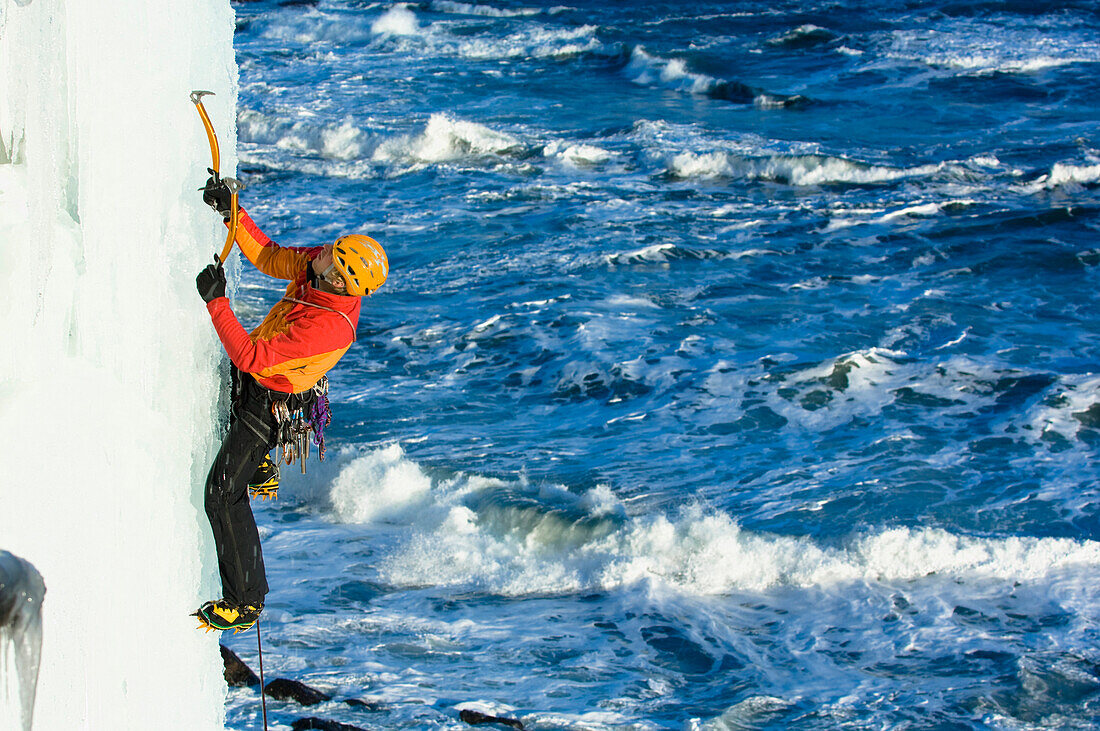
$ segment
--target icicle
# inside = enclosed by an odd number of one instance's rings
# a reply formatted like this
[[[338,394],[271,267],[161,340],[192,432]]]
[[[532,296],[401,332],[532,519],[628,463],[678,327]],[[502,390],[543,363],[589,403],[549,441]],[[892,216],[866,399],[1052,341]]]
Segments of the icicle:
[[[0,550],[0,680],[0,721],[13,721],[17,715],[24,731],[31,730],[39,667],[42,635],[41,608],[45,593],[45,586],[41,576],[31,564],[5,551]]]

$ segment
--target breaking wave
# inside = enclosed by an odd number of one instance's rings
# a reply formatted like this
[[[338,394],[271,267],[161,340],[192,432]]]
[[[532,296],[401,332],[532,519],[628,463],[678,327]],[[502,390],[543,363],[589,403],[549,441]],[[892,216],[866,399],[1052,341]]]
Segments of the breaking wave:
[[[793,49],[809,48],[829,43],[837,39],[837,35],[827,29],[811,24],[805,24],[782,34],[768,39],[767,45]]]
[[[536,16],[542,14],[554,14],[564,11],[563,7],[546,9],[536,8],[500,8],[488,5],[467,3],[450,0],[435,0],[430,4],[430,8],[433,12],[503,18]]]
[[[942,165],[932,164],[906,168],[901,168],[873,165],[854,160],[817,154],[805,155],[774,155],[766,157],[753,157],[721,151],[705,152],[684,151],[674,156],[668,165],[668,174],[683,179],[736,178],[770,181],[795,186],[812,186],[834,184],[851,184],[862,185],[887,183],[906,178],[931,176],[943,169]]]
[[[1049,173],[1023,186],[1026,192],[1033,193],[1058,188],[1063,186],[1082,185],[1094,185],[1100,182],[1100,164],[1084,165],[1074,165],[1063,163],[1056,163]]]
[[[781,586],[833,586],[853,582],[909,582],[933,576],[955,580],[1035,581],[1066,567],[1100,568],[1100,542],[1064,539],[1019,537],[989,538],[959,535],[937,528],[883,528],[856,535],[840,546],[821,546],[812,539],[747,531],[728,513],[693,504],[674,515],[629,515],[623,503],[604,485],[580,494],[559,486],[539,486],[463,474],[433,480],[396,445],[371,451],[343,450],[325,502],[338,521],[402,526],[405,537],[381,560],[381,576],[396,586],[451,585],[512,596],[615,589],[648,581],[694,595],[719,595],[739,591],[762,591]]]
[[[525,153],[527,149],[521,140],[507,133],[499,132],[478,123],[454,119],[443,113],[432,114],[421,134],[402,136],[382,142],[375,150],[372,157],[374,161],[391,163],[396,162],[417,164],[445,162],[488,157],[512,156]]]
[[[242,109],[237,116],[238,137],[241,142],[271,145],[285,151],[310,154],[333,160],[354,160],[364,155],[369,141],[368,136],[348,118],[338,125],[320,123],[309,118],[296,120],[272,117],[253,110]]]
[[[666,264],[677,261],[723,260],[774,254],[778,252],[764,249],[752,249],[734,252],[690,248],[671,243],[662,243],[648,246],[636,250],[605,255],[604,260],[610,266],[646,264]]]
[[[677,58],[667,59],[649,54],[640,45],[633,49],[624,72],[634,83],[647,86],[655,86],[743,104],[753,104],[763,107],[793,107],[805,105],[810,100],[800,95],[790,96],[770,93],[735,81],[724,80],[690,71],[686,61]]]
[[[839,211],[831,219],[826,228],[827,232],[859,225],[876,224],[895,224],[911,222],[915,220],[935,217],[943,213],[963,210],[977,204],[977,201],[970,199],[960,199],[937,202],[916,203],[888,211],[877,208],[869,210],[855,210]]]

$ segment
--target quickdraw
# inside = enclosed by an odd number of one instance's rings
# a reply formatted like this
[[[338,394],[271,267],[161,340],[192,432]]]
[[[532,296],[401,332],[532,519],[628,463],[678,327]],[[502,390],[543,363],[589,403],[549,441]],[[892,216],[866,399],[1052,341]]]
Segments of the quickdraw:
[[[301,405],[292,410],[287,400],[276,399],[271,402],[272,414],[277,426],[276,448],[280,452],[282,460],[287,466],[299,461],[302,475],[306,473],[306,463],[310,454],[311,432],[313,443],[317,444],[320,450],[319,458],[323,461],[325,457],[324,429],[331,423],[331,414],[327,395],[328,387],[328,378],[324,375],[313,388],[313,398],[309,400],[309,413],[307,418],[305,408]]]
[[[328,379],[325,375],[314,387],[315,397],[310,408],[309,421],[314,433],[314,443],[319,447],[319,460],[324,461],[326,452],[324,431],[331,423],[331,412],[329,407],[328,390]]]

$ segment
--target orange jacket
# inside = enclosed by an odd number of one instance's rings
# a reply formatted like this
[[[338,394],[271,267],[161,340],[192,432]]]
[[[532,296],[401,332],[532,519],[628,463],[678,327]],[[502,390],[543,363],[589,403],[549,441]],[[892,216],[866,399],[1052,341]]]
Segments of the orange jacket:
[[[234,314],[226,297],[217,298],[207,304],[215,329],[233,364],[242,371],[251,373],[260,384],[272,390],[288,393],[299,393],[309,389],[336,364],[354,341],[361,305],[361,297],[331,294],[316,289],[309,284],[310,262],[322,251],[322,247],[296,248],[279,246],[263,233],[242,208],[235,239],[241,250],[258,270],[270,276],[290,281],[285,296],[302,302],[293,302],[283,299],[274,305],[261,324],[250,333],[246,333]]]

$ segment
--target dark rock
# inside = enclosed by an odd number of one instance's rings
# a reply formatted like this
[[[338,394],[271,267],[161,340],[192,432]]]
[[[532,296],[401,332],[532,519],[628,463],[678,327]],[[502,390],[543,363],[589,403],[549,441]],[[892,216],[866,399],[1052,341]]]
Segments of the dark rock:
[[[382,711],[387,709],[387,706],[383,703],[376,701],[366,701],[359,699],[352,698],[343,700],[342,702],[351,707],[358,708],[368,711]]]
[[[474,710],[462,709],[459,715],[460,720],[470,725],[477,725],[497,723],[520,731],[524,731],[524,726],[519,720],[503,717],[489,715]]]
[[[1073,417],[1079,421],[1084,426],[1090,428],[1096,428],[1100,427],[1100,404],[1093,404],[1086,410],[1078,412],[1073,412]]]
[[[227,683],[231,687],[257,686],[261,683],[259,678],[237,655],[224,645],[220,645],[220,648],[224,666],[224,677]]]
[[[292,731],[366,731],[359,727],[338,722],[314,717],[297,719],[291,726]]]
[[[265,689],[265,694],[277,700],[292,700],[304,706],[311,706],[331,699],[331,697],[298,681],[279,678],[268,683]]]

